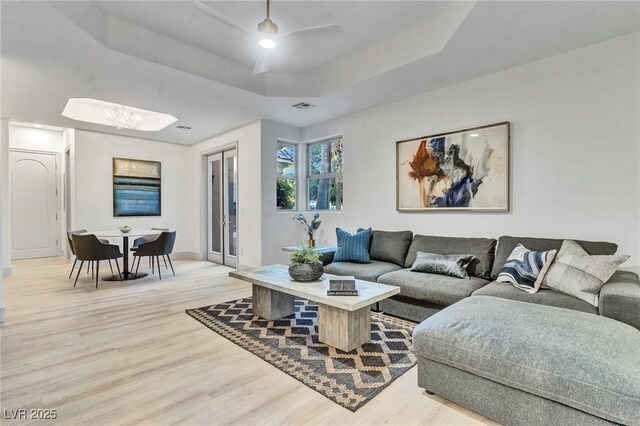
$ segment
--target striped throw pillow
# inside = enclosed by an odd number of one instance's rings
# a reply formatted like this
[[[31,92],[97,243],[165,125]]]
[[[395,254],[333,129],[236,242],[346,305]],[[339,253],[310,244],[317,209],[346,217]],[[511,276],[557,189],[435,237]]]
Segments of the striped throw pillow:
[[[337,242],[338,248],[334,256],[333,262],[343,262],[366,263],[370,263],[370,257],[369,250],[372,233],[371,227],[353,234],[340,228],[336,228]]]
[[[497,278],[497,282],[510,283],[516,287],[530,293],[536,293],[540,287],[542,282],[556,255],[557,250],[543,251],[532,251],[525,248],[522,244],[518,244],[514,249],[508,258]]]

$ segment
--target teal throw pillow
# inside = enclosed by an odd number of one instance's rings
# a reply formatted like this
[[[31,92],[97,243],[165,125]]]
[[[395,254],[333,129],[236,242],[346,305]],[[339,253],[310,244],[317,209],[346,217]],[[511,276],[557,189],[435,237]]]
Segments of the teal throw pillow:
[[[370,263],[370,257],[369,250],[372,232],[371,228],[352,234],[340,228],[336,228],[337,241],[338,247],[333,260],[335,262]]]

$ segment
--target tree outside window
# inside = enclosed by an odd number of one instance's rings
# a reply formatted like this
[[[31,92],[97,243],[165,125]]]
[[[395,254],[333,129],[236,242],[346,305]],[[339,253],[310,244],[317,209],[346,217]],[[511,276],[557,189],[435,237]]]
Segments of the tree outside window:
[[[278,148],[276,162],[277,166],[276,199],[277,210],[296,210],[297,198],[296,152],[296,145],[278,143]]]
[[[307,182],[308,196],[308,210],[342,210],[343,204],[343,171],[342,138],[332,139],[318,143],[309,144],[307,148],[308,166]]]

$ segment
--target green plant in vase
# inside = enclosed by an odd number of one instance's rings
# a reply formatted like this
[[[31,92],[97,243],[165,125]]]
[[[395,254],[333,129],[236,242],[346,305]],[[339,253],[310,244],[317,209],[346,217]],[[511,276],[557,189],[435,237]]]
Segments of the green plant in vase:
[[[290,260],[289,275],[296,281],[314,281],[320,278],[323,273],[323,266],[320,260],[320,255],[314,248],[302,246],[299,249],[291,253]]]
[[[313,264],[320,261],[320,255],[315,249],[303,246],[301,246],[299,250],[291,253],[290,257],[290,261],[292,265],[303,264]]]
[[[314,233],[320,226],[322,222],[319,218],[319,213],[315,213],[310,223],[309,223],[301,213],[297,213],[292,220],[297,220],[299,224],[303,227],[308,236],[307,246],[312,248],[315,247]]]

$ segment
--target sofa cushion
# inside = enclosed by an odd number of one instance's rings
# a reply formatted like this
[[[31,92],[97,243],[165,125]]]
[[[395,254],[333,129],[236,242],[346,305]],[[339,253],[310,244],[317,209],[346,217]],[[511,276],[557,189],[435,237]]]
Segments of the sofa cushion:
[[[597,314],[598,312],[597,308],[582,300],[576,298],[572,296],[549,289],[542,288],[537,292],[533,294],[527,293],[507,283],[501,283],[494,281],[474,292],[472,296],[492,296],[500,298],[550,306],[575,310],[588,313]]]
[[[559,250],[564,239],[556,239],[525,237],[501,236],[498,240],[496,251],[495,258],[491,272],[491,278],[495,279],[500,272],[514,248],[520,243],[525,246],[530,250],[535,251]],[[617,244],[606,242],[598,242],[578,240],[574,240],[590,255],[614,255],[617,249]]]
[[[324,272],[329,274],[353,276],[358,279],[374,282],[382,275],[389,272],[401,269],[401,267],[393,263],[377,261],[373,261],[367,264],[348,262],[334,262],[325,266],[324,267]]]
[[[378,278],[378,283],[393,285],[401,288],[400,295],[411,298],[422,300],[442,306],[448,306],[470,296],[476,290],[487,284],[488,281],[477,277],[469,277],[469,279],[464,279],[442,275],[427,273],[413,272],[408,269],[405,269],[387,273]]]
[[[447,237],[415,235],[408,252],[404,266],[408,269],[415,262],[416,256],[418,251],[447,255],[456,254],[466,254],[475,256],[475,259],[466,267],[469,275],[477,277],[486,278],[489,276],[493,262],[496,243],[496,239],[476,238]]]
[[[626,424],[640,424],[640,374],[638,370],[640,355],[640,334],[635,328],[609,318],[556,308],[483,296],[468,298],[433,315],[417,326],[413,334],[414,349],[418,355],[510,387],[557,402],[612,422]]]
[[[407,253],[413,237],[412,231],[385,231],[373,230],[370,251],[371,259],[393,263],[403,267],[405,262]]]

